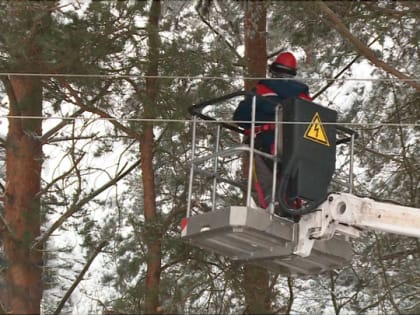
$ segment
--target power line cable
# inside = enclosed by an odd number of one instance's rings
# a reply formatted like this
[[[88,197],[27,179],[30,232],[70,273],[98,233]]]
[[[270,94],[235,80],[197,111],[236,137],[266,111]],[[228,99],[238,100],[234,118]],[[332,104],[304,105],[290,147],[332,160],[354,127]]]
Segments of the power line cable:
[[[24,116],[2,115],[0,119],[29,119],[52,120],[70,120],[74,121],[78,120],[83,121],[113,121],[136,122],[168,123],[193,123],[193,119],[175,119],[153,118],[127,118],[121,117],[117,118],[105,117],[92,117],[52,116]],[[373,127],[420,127],[420,123],[400,123],[378,122],[322,122],[322,125],[335,125],[350,126]],[[213,121],[209,120],[200,120],[199,124],[214,124],[225,123],[229,124],[244,123],[250,123],[250,121],[217,120]],[[283,125],[293,124],[297,125],[302,124],[306,125],[311,123],[311,121],[306,121],[292,122],[284,121],[278,123]],[[255,121],[255,123],[273,123],[273,121]]]
[[[131,74],[97,74],[57,73],[56,74],[50,73],[22,73],[4,72],[0,72],[0,76],[15,76],[38,77],[56,77],[79,78],[98,78],[121,79],[135,78],[166,79],[210,80],[260,80],[267,79],[267,77],[258,77],[236,76],[205,76],[199,75],[195,76],[187,75],[153,75]],[[420,81],[420,78],[410,78],[406,79],[392,78],[325,78],[295,77],[294,80],[311,81],[379,81],[390,82],[401,81],[405,82],[412,81]],[[291,80],[287,78],[269,78],[272,80]]]

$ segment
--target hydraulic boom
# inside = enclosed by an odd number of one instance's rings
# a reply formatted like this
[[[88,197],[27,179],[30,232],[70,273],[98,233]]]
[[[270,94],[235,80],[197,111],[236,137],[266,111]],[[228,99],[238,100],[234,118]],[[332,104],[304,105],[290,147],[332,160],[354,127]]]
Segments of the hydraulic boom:
[[[416,237],[420,238],[420,209],[408,207],[386,202],[380,202],[346,193],[329,194],[326,201],[321,204],[318,211],[302,216],[299,225],[299,239],[294,253],[302,257],[306,257],[310,255],[315,240],[330,240],[335,234],[339,234],[351,237],[359,237],[364,231],[371,230],[391,233],[400,235]]]

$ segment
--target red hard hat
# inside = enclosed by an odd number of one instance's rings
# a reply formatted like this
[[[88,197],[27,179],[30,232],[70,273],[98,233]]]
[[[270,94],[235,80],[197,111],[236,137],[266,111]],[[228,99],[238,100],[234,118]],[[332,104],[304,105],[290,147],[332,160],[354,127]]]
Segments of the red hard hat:
[[[292,75],[296,75],[297,64],[296,59],[292,53],[288,52],[282,52],[277,56],[276,60],[272,63],[270,67],[270,71],[273,73],[288,73]]]
[[[288,52],[283,52],[278,55],[275,61],[275,63],[280,64],[287,67],[295,69],[297,68],[297,64],[296,59],[292,53]]]

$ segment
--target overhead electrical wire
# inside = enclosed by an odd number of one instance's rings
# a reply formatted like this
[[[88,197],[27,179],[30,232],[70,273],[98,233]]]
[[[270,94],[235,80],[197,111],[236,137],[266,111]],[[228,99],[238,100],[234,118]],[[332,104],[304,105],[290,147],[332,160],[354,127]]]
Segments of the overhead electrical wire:
[[[176,119],[154,118],[127,118],[119,117],[121,118],[109,117],[85,117],[77,116],[79,117],[65,116],[22,116],[0,115],[0,119],[30,119],[49,120],[90,121],[115,121],[136,122],[169,123],[193,123],[194,119]],[[359,123],[355,122],[322,122],[322,125],[336,125],[349,126],[372,127],[420,127],[420,123],[396,123],[378,122],[374,123],[364,122]],[[203,124],[214,124],[225,123],[229,124],[240,123],[249,123],[249,121],[218,120],[199,120],[198,123]],[[291,124],[297,125],[301,124],[305,125],[311,123],[311,121],[304,121],[292,122],[284,121],[278,123],[286,125]],[[255,123],[274,123],[271,121],[255,121]]]
[[[129,78],[172,79],[188,79],[211,80],[230,80],[234,79],[243,80],[258,80],[267,79],[267,77],[258,77],[236,76],[205,76],[197,75],[199,76],[183,75],[153,75],[131,74],[79,74],[75,73],[71,74],[57,73],[56,74],[50,73],[22,73],[4,72],[0,72],[0,76],[16,76],[39,77],[57,77],[80,78],[102,78],[119,79]],[[393,78],[314,78],[296,77],[293,79],[305,81],[309,80],[312,81],[383,81],[385,82],[390,81],[420,81],[420,78],[411,78],[407,79]],[[270,78],[274,80],[290,80],[287,78]]]
[[[230,80],[234,79],[243,80],[259,80],[266,79],[266,77],[227,76],[208,76],[158,75],[124,74],[97,74],[57,73],[44,73],[0,72],[0,76],[15,76],[38,77],[56,77],[79,78],[107,78],[114,79],[137,78],[164,79],[215,80]],[[20,119],[65,120],[69,120],[100,121],[98,120],[111,121],[142,122],[183,123],[192,123],[193,119],[166,119],[158,118],[154,119],[148,118],[123,118],[101,117],[91,118],[78,116],[78,117],[65,116],[61,117],[47,116],[22,116],[0,115],[0,119]],[[309,80],[314,81],[384,81],[420,81],[419,78],[404,79],[392,78],[293,78],[301,81]],[[330,123],[330,124],[351,126],[374,127],[382,126],[395,127],[419,127],[420,123],[392,123],[380,122],[372,123],[366,122],[362,123],[346,122]],[[200,123],[205,123],[209,124],[216,123],[238,123],[234,121],[224,120],[218,120],[216,121],[200,121]],[[282,124],[307,124],[311,122],[282,122]],[[272,78],[275,80],[288,80],[288,78]],[[268,123],[266,122],[258,121],[255,123]],[[329,123],[323,122],[326,126]]]

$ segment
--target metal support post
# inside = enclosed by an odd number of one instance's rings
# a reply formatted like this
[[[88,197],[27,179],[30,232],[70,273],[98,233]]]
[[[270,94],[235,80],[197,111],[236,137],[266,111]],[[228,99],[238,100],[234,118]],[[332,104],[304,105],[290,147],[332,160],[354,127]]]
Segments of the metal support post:
[[[216,143],[214,152],[213,167],[213,171],[214,175],[213,180],[212,199],[212,211],[216,210],[215,209],[216,201],[216,194],[217,180],[218,162],[219,142],[220,142],[221,126],[217,124],[216,139]]]
[[[190,173],[188,191],[187,211],[186,218],[190,217],[191,213],[192,191],[194,172],[194,162],[195,154],[196,136],[197,116],[193,115],[192,134],[192,141],[191,158],[191,162]]]
[[[353,179],[354,161],[354,150],[355,134],[353,133],[351,134],[350,147],[350,158],[349,183],[349,191],[347,192],[352,193],[353,191]]]
[[[255,142],[255,126],[256,104],[256,96],[253,96],[252,103],[252,119],[251,124],[250,145],[250,149],[248,171],[248,179],[247,192],[246,205],[248,208],[251,204],[251,196],[253,177],[252,179],[253,173],[254,156]]]

